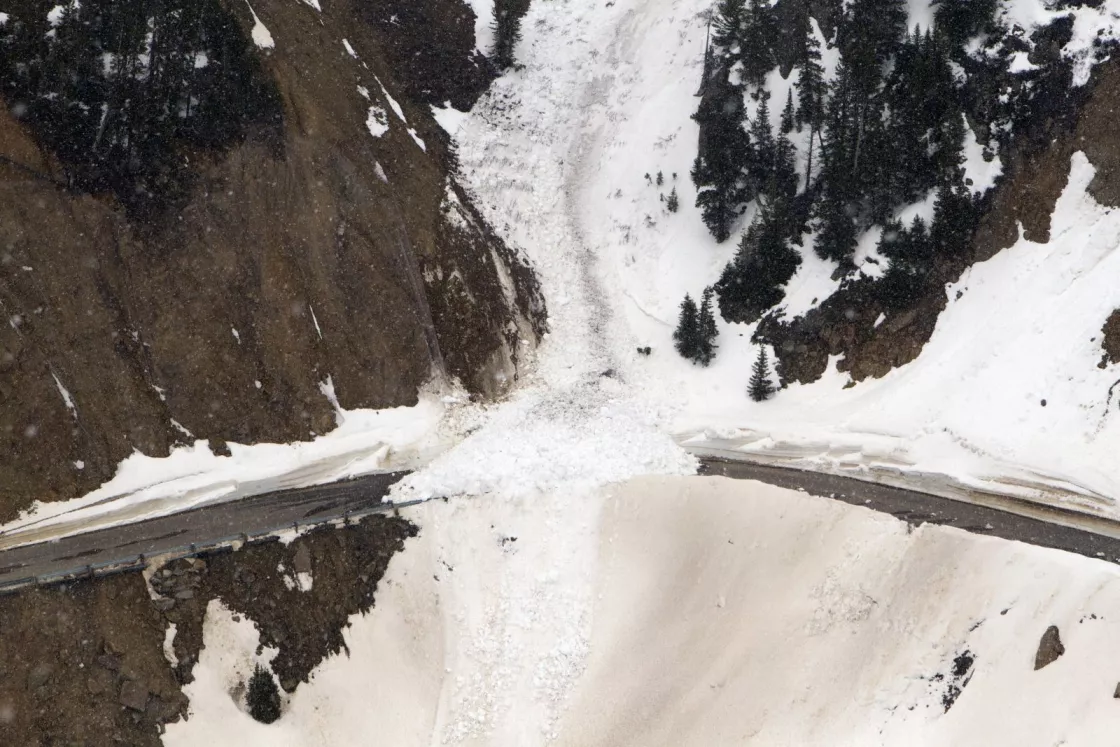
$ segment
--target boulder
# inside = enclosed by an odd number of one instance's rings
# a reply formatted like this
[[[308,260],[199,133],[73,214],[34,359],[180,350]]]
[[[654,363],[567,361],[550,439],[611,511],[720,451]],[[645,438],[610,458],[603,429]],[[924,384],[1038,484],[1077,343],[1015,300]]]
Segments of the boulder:
[[[1051,625],[1044,633],[1040,641],[1033,669],[1038,670],[1052,663],[1065,653],[1065,649],[1060,639],[1059,630],[1057,626]]]

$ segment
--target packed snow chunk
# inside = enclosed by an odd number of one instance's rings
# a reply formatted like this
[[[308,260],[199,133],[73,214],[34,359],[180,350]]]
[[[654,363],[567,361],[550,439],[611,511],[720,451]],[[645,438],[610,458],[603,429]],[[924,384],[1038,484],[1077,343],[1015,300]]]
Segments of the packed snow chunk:
[[[321,4],[320,4],[319,0],[300,0],[305,4],[319,12],[322,12]]]
[[[254,23],[251,33],[251,37],[258,48],[263,49],[271,49],[275,47],[275,43],[271,34],[267,28],[261,21],[247,0],[247,4],[253,17]]]
[[[0,27],[6,25],[9,19],[9,15],[6,13],[0,12]]]
[[[366,123],[367,128],[372,136],[376,138],[380,138],[388,132],[389,128],[388,121],[385,110],[376,104],[371,104],[368,111]]]
[[[348,40],[344,38],[342,42],[346,51],[348,55],[355,59],[359,58],[357,54]]]

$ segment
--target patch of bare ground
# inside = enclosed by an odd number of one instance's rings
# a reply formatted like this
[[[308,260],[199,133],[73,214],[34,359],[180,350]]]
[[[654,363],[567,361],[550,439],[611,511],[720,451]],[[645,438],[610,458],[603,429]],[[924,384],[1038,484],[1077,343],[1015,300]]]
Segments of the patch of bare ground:
[[[401,518],[373,516],[351,526],[317,529],[285,545],[276,540],[206,557],[175,561],[153,572],[150,587],[140,574],[121,575],[0,598],[0,742],[5,745],[159,745],[164,723],[189,716],[189,704],[180,687],[193,679],[192,670],[203,646],[202,631],[207,604],[214,598],[258,625],[262,644],[280,649],[272,666],[286,691],[294,690],[324,658],[345,651],[343,632],[351,616],[373,608],[376,588],[392,557],[417,530]],[[164,655],[164,641],[170,623],[177,625],[172,647],[179,664],[173,666]],[[299,573],[313,580],[306,591],[294,582]]]

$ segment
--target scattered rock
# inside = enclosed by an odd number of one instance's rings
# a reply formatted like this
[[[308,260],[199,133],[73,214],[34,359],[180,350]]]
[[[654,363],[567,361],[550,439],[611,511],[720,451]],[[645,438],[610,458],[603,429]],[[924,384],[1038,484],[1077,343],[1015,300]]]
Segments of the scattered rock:
[[[119,700],[120,704],[132,710],[139,712],[143,712],[146,710],[150,693],[146,685],[138,680],[125,680],[121,687]]]
[[[153,600],[152,605],[158,610],[162,612],[170,611],[175,605],[175,599],[171,598],[161,598],[163,597]]]
[[[174,597],[177,600],[189,600],[194,598],[195,594],[194,589],[183,589],[175,592]]]
[[[1120,699],[1120,683],[1118,683],[1114,691],[1114,696],[1113,694],[1114,699]]]
[[[1099,367],[1103,368],[1108,364],[1120,363],[1120,309],[1116,309],[1107,319],[1102,329],[1103,337],[1101,343],[1104,353]]]
[[[1065,653],[1065,648],[1060,639],[1058,626],[1050,625],[1042,636],[1036,656],[1034,667],[1036,671],[1052,663]]]
[[[310,549],[307,543],[300,543],[296,550],[292,563],[296,573],[311,573],[312,569]]]
[[[97,664],[106,669],[113,671],[119,671],[121,663],[120,657],[115,654],[106,653],[98,656],[96,660]]]

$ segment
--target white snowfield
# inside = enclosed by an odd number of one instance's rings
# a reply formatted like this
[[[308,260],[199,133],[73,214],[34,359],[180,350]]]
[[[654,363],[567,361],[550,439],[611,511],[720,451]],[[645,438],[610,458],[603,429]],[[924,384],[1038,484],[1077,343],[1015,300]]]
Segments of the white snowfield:
[[[280,721],[265,727],[242,712],[231,692],[269,652],[256,653],[257,633],[250,620],[237,623],[217,603],[206,619],[204,650],[190,686],[191,718],[169,726],[163,742],[170,747],[422,745],[706,747],[736,744],[835,747],[839,745],[1113,745],[1120,726],[1120,704],[1112,697],[1120,677],[1120,568],[1102,561],[929,525],[915,529],[876,512],[757,483],[710,478],[638,478],[587,498],[568,493],[513,499],[451,499],[404,510],[424,528],[391,563],[371,613],[353,618],[345,639],[351,654],[330,658],[286,701]],[[1066,653],[1040,671],[1033,669],[1041,635],[1057,625]],[[944,703],[954,687],[961,691],[946,713]]]

